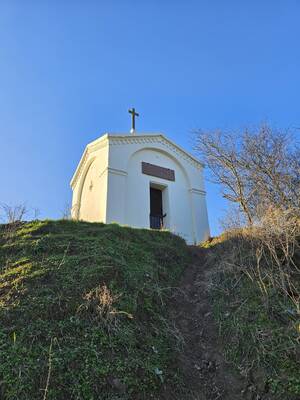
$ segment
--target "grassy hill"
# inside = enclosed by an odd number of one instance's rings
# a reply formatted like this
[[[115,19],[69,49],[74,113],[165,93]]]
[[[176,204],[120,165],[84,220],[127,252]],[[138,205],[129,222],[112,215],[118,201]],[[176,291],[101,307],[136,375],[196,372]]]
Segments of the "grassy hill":
[[[276,255],[282,264],[274,267],[270,253],[264,248],[266,258],[259,269],[256,248],[253,243],[258,237],[257,233],[252,233],[248,228],[241,232],[227,232],[210,242],[202,244],[207,248],[207,268],[215,268],[212,276],[210,296],[212,300],[214,317],[217,322],[220,337],[223,343],[223,353],[226,359],[248,380],[247,390],[253,393],[251,398],[286,400],[300,400],[300,315],[299,311],[300,275],[300,237],[296,238],[293,248],[290,244],[292,256],[291,266],[287,265],[286,260],[280,246],[276,244]],[[285,293],[281,288],[282,280],[275,280],[279,276],[289,277],[292,283]],[[280,235],[283,245],[288,247]]]
[[[215,399],[218,392],[222,399],[234,400],[260,398],[265,400],[278,399],[297,400],[300,395],[299,362],[299,314],[296,307],[299,303],[299,246],[297,240],[292,265],[298,267],[290,272],[293,282],[293,292],[288,296],[269,279],[277,275],[278,269],[269,270],[269,264],[263,265],[263,293],[256,272],[256,253],[253,249],[251,233],[227,233],[196,248],[189,249],[182,239],[167,232],[134,229],[113,225],[68,221],[36,221],[14,225],[0,225],[0,400],[144,400],[149,399],[174,400]],[[266,262],[271,262],[267,253]]]
[[[66,221],[36,221],[19,225],[12,233],[5,224],[0,227],[0,397],[5,400],[64,399],[145,399],[156,398],[157,391],[171,380],[173,386],[181,383],[174,360],[175,336],[165,317],[166,310],[165,303],[171,288],[189,260],[188,248],[183,240],[167,232],[131,229],[119,226]]]

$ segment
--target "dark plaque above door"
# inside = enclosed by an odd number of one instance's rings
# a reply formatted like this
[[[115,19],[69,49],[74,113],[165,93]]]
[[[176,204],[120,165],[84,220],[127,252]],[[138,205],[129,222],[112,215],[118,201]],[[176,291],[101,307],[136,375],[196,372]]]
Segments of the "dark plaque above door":
[[[152,164],[144,162],[142,162],[142,173],[148,175],[160,178],[171,181],[175,181],[175,172],[174,170],[162,167]]]

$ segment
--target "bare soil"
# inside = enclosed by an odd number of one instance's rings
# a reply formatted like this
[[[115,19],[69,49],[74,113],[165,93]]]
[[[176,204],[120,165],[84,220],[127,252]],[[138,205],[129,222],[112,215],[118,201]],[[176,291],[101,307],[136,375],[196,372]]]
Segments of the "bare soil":
[[[160,399],[217,400],[254,400],[266,399],[270,397],[261,397],[257,392],[256,387],[245,378],[238,374],[224,358],[222,351],[225,344],[220,342],[217,323],[214,319],[210,294],[210,276],[215,268],[206,262],[206,250],[192,246],[191,249],[193,261],[182,277],[180,286],[173,298],[170,308],[170,318],[184,339],[184,345],[178,359],[178,366],[183,374],[188,393],[181,394],[171,393],[167,389]]]

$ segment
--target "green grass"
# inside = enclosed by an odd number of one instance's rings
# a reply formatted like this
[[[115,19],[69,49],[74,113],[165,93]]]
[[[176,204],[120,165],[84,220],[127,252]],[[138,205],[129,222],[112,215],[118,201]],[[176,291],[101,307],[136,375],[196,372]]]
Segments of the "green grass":
[[[214,313],[219,325],[219,332],[224,341],[224,353],[226,358],[245,376],[258,387],[260,392],[271,392],[277,399],[299,399],[300,395],[299,322],[297,315],[290,313],[292,306],[287,299],[275,292],[269,296],[267,305],[260,291],[257,284],[249,279],[246,275],[228,270],[223,270],[214,275],[212,296],[214,307]]]
[[[66,399],[90,400],[97,399],[154,399],[163,384],[176,385],[176,379],[181,380],[174,363],[176,342],[166,318],[166,302],[171,289],[189,260],[188,249],[183,240],[167,232],[133,229],[119,226],[67,221],[37,221],[23,224],[8,238],[6,225],[0,226],[0,398],[5,400]]]

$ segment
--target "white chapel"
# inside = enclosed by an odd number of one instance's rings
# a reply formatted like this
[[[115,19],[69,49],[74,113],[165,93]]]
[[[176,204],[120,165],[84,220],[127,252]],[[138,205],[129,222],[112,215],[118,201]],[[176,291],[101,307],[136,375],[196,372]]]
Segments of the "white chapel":
[[[92,222],[115,223],[139,228],[166,229],[184,238],[188,244],[196,244],[208,238],[210,233],[207,212],[203,173],[203,164],[191,155],[160,133],[144,133],[136,134],[134,120],[136,113],[133,117],[133,127],[130,134],[115,134],[107,133],[87,145],[77,168],[71,181],[71,186],[73,191],[72,210],[72,218]]]

